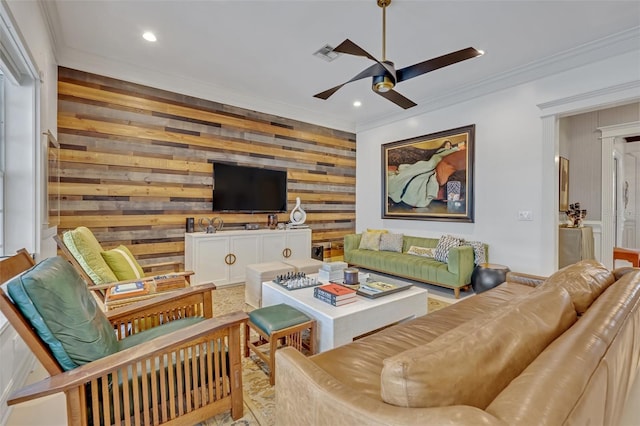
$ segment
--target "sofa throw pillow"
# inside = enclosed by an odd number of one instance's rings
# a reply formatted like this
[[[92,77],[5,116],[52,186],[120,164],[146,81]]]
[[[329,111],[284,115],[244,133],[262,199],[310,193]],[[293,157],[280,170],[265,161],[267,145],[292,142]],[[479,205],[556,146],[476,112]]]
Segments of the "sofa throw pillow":
[[[383,251],[402,252],[403,244],[403,234],[386,233],[382,233],[380,239],[379,250]]]
[[[98,241],[90,230],[85,227],[81,226],[75,229],[67,231],[63,235],[63,242],[83,269],[96,285],[105,284],[117,281],[118,279],[106,263],[101,255],[103,250]]]
[[[577,316],[569,295],[563,288],[540,289],[520,298],[516,298],[500,309],[482,314],[437,337],[433,340],[384,359],[381,375],[381,397],[386,403],[402,407],[426,408],[431,407],[448,407],[464,405],[485,409],[508,384],[516,377],[553,341],[577,321]],[[451,369],[442,366],[455,366],[453,381]]]
[[[474,262],[476,266],[483,263],[487,263],[485,248],[484,244],[479,241],[464,241],[463,245],[469,245],[473,248],[474,252]]]
[[[407,252],[407,254],[415,255],[425,257],[433,258],[435,253],[435,248],[430,248],[415,246],[411,246]]]
[[[461,239],[451,235],[444,235],[440,237],[440,238],[435,250],[434,259],[446,263],[448,260],[449,250],[454,247],[459,247],[462,243]]]
[[[379,251],[380,243],[382,232],[378,231],[371,232],[367,231],[368,232],[363,232],[361,238],[360,242],[359,249]]]
[[[143,270],[127,247],[121,245],[116,248],[107,251],[103,251],[101,254],[105,261],[120,281],[125,280],[129,280],[142,278],[144,274]]]

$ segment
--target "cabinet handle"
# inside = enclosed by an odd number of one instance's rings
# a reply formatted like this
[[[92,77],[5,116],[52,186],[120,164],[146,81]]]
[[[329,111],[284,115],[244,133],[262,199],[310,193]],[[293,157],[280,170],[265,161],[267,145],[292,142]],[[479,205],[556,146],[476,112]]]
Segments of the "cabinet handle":
[[[288,258],[290,257],[292,253],[291,249],[287,248],[285,248],[282,253],[283,255],[283,257]]]
[[[233,254],[227,254],[225,257],[225,263],[228,265],[233,265],[236,261],[236,256]]]

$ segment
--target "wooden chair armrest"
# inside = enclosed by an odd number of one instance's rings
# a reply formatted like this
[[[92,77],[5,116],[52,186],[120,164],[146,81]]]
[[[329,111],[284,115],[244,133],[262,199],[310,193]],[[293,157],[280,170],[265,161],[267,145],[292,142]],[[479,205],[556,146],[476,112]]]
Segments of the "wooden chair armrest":
[[[115,370],[147,361],[153,354],[179,347],[195,340],[202,339],[226,329],[238,327],[249,319],[246,313],[239,311],[226,315],[209,319],[197,324],[173,332],[133,347],[80,366],[74,369],[45,379],[25,387],[13,393],[8,400],[8,405],[13,405],[53,394],[70,390],[111,373]],[[233,333],[234,339],[230,339],[229,344],[239,348],[234,353],[240,358],[239,343],[239,333]]]
[[[133,303],[114,309],[105,313],[107,317],[111,322],[124,321],[155,313],[160,313],[169,311],[179,305],[202,302],[207,302],[212,304],[212,293],[216,288],[215,284],[204,284],[198,286],[188,287],[174,291],[166,292],[166,294],[161,293],[156,297]]]
[[[93,291],[99,291],[108,289],[117,285],[133,283],[140,281],[150,281],[154,279],[154,277],[166,275],[189,277],[195,273],[192,271],[182,271],[180,272],[173,272],[169,274],[156,274],[144,277],[137,279],[126,280],[109,283],[105,284],[95,285],[88,284],[88,288]]]

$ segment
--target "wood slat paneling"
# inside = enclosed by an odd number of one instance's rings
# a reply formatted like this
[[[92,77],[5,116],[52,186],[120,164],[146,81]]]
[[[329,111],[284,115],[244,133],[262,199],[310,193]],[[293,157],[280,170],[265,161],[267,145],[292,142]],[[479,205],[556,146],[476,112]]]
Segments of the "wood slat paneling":
[[[300,197],[307,214],[307,223],[312,227],[313,243],[341,242],[344,235],[355,231],[355,134],[349,133],[248,110],[67,68],[60,67],[58,87],[58,140],[60,144],[60,185],[49,185],[51,192],[59,190],[61,196],[59,233],[82,225],[91,228],[106,249],[125,243],[143,263],[184,258],[184,226],[187,216],[196,218],[219,216],[224,220],[225,229],[240,229],[248,222],[266,226],[266,214],[215,214],[211,211],[212,191],[212,162],[221,161],[288,171],[288,209],[294,206],[296,197]],[[278,214],[280,221],[287,222],[288,212]]]

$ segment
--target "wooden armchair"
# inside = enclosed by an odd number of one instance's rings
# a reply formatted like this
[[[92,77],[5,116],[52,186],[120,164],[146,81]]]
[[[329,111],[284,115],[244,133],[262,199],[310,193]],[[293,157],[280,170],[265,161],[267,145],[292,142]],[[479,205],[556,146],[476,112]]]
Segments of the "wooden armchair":
[[[194,271],[177,271],[177,262],[169,262],[140,265],[126,247],[122,246],[114,249],[105,251],[91,231],[85,227],[79,227],[64,233],[62,238],[56,235],[54,239],[63,256],[73,265],[81,276],[91,285],[103,287],[92,287],[93,290],[101,290],[120,284],[138,281],[153,280],[157,283],[158,291],[172,290],[190,285],[190,277]],[[149,271],[171,267],[173,272],[159,274],[149,273]]]
[[[38,358],[51,377],[23,388],[10,396],[8,403],[12,405],[60,392],[66,393],[68,425],[135,424],[195,424],[229,409],[234,420],[243,416],[240,328],[248,317],[242,311],[212,319],[212,285],[191,287],[117,309],[105,314],[95,304],[85,283],[72,266],[60,257],[45,260],[6,284],[9,296],[0,288],[0,310]],[[81,342],[68,336],[75,333],[92,333],[99,338]],[[25,305],[25,299],[36,308],[32,312]]]

